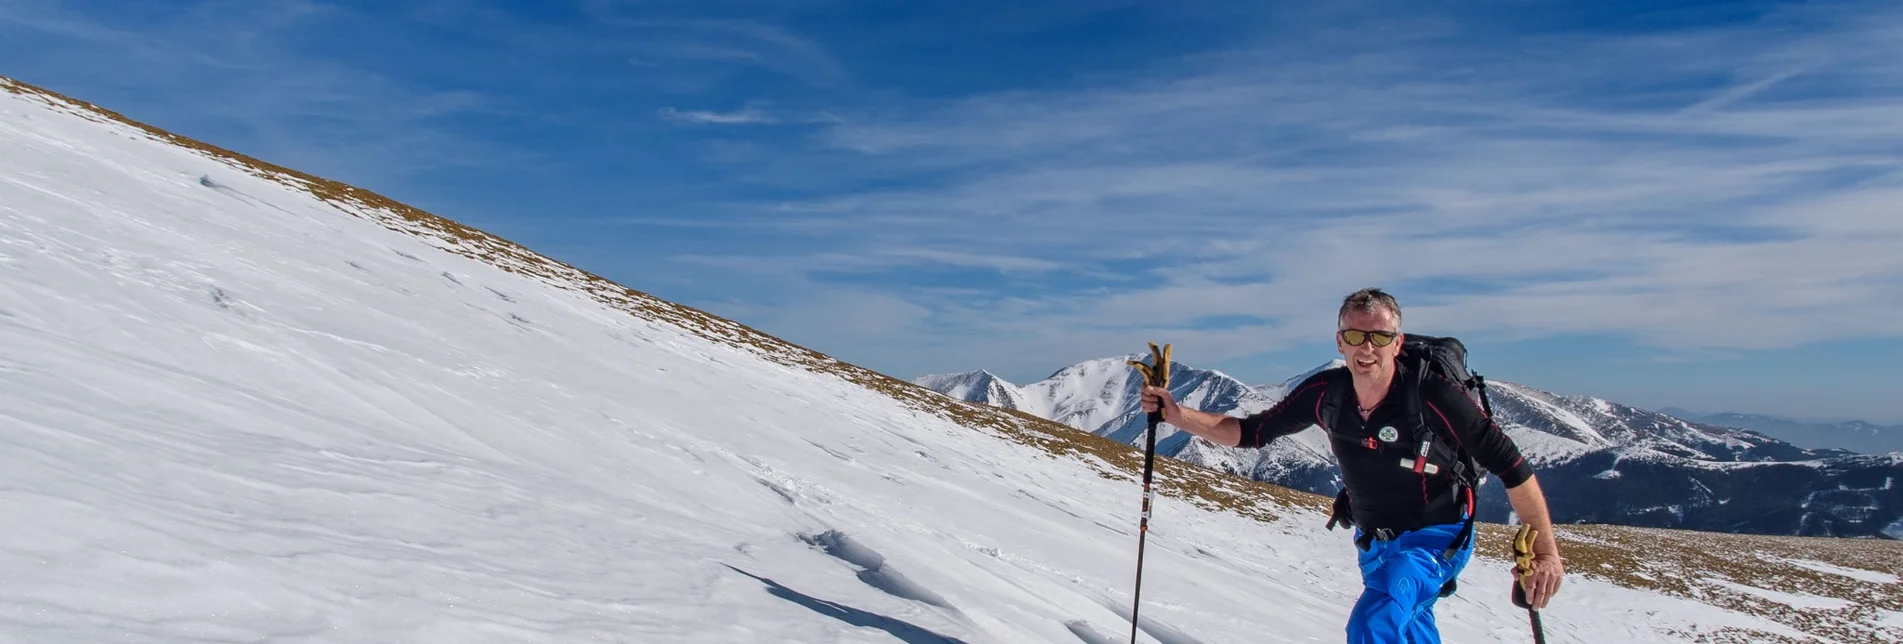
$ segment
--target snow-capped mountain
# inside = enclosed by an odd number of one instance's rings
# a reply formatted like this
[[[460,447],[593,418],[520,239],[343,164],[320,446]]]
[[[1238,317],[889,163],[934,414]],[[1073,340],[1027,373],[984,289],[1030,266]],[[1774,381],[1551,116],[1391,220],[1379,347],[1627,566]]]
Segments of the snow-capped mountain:
[[[965,404],[709,314],[643,294],[483,232],[384,197],[144,126],[113,113],[0,77],[0,511],[0,642],[879,642],[1123,642],[1130,630],[1141,458],[1135,449],[1021,413]],[[1552,642],[1895,641],[1901,636],[1903,544],[1645,531],[1603,526],[1559,526],[1573,574],[1542,618]],[[1143,569],[1138,642],[1337,641],[1360,588],[1351,543],[1319,527],[1324,499],[1163,459]],[[1482,524],[1479,555],[1435,612],[1448,642],[1526,642],[1526,614],[1507,602],[1506,528]]]
[[[1666,408],[1659,411],[1678,417],[1705,424],[1746,429],[1802,447],[1821,450],[1836,449],[1865,454],[1884,454],[1903,451],[1903,425],[1880,425],[1858,420],[1835,422],[1807,422],[1774,416],[1730,412],[1701,414],[1673,408]]]
[[[1700,461],[1793,461],[1839,456],[1843,453],[1808,450],[1743,429],[1690,422],[1670,415],[1587,396],[1564,396],[1510,382],[1490,381],[1495,416],[1505,425],[1529,428],[1563,440],[1560,444],[1542,440],[1529,456],[1537,461],[1556,462],[1585,451],[1615,447],[1642,448],[1673,456]]]
[[[1497,419],[1537,468],[1557,520],[1739,532],[1825,536],[1903,536],[1903,491],[1890,483],[1903,475],[1897,458],[1805,449],[1743,429],[1698,423],[1589,396],[1561,395],[1512,382],[1488,379],[1488,398]],[[1019,400],[1022,411],[1061,409],[1063,413],[1044,415],[1067,425],[1131,445],[1142,445],[1145,422],[1137,397],[1142,377],[1124,361],[1148,356],[1119,356],[1085,361],[1059,370],[1043,381],[979,397],[933,384],[961,376],[926,376],[914,382],[960,399],[989,404],[1001,399]],[[1315,427],[1259,450],[1229,448],[1198,440],[1165,424],[1158,431],[1158,454],[1318,494],[1333,494],[1341,484],[1324,435]],[[1252,386],[1222,373],[1173,364],[1171,389],[1182,404],[1207,411],[1242,416],[1268,407],[1314,373],[1343,364],[1336,359],[1280,383]],[[1482,488],[1482,519],[1499,521],[1511,517],[1504,490],[1493,484]]]
[[[1130,354],[1084,361],[1061,369],[1042,380],[1015,388],[982,370],[959,374],[933,374],[914,378],[912,382],[957,399],[1020,410],[1126,444],[1142,445],[1148,422],[1138,403],[1142,378],[1128,364],[1129,359],[1148,362],[1148,354]],[[1306,490],[1331,494],[1340,485],[1334,458],[1321,431],[1312,428],[1262,449],[1235,449],[1202,441],[1165,423],[1158,428],[1157,452],[1210,468]],[[1329,364],[1281,383],[1253,387],[1220,371],[1195,368],[1172,362],[1169,389],[1182,404],[1209,411],[1242,415],[1268,408],[1288,389]],[[958,384],[983,380],[997,384],[1002,391],[979,391]]]
[[[968,373],[939,376],[928,376],[918,379],[918,383],[932,389],[963,400],[983,401],[988,405],[1040,415],[1045,413],[1044,408],[1028,408],[1026,398],[1015,385],[987,371],[981,370]]]

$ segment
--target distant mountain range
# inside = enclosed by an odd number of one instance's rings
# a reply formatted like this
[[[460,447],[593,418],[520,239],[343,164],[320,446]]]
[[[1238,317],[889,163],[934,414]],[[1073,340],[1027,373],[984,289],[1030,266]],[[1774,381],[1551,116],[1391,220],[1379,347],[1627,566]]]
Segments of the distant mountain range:
[[[1865,454],[1882,454],[1903,451],[1903,425],[1884,426],[1861,421],[1829,422],[1808,422],[1773,416],[1735,413],[1730,412],[1704,414],[1671,407],[1659,410],[1663,413],[1701,423],[1748,429],[1802,447],[1821,449],[1842,449]]]
[[[1488,379],[1495,416],[1536,468],[1556,521],[1617,524],[1744,533],[1903,539],[1903,488],[1893,484],[1903,476],[1903,453],[1874,455],[1799,446],[1757,430],[1681,418],[1592,397],[1561,395],[1511,382]],[[1141,378],[1125,360],[1148,361],[1147,353],[1092,359],[1066,367],[1035,383],[1018,386],[987,371],[920,376],[912,382],[960,400],[1014,409],[1133,445],[1142,445],[1146,421],[1137,401]],[[1164,424],[1157,437],[1159,454],[1252,478],[1330,496],[1342,485],[1325,435],[1314,427],[1258,450],[1220,447]],[[1178,401],[1193,408],[1239,416],[1270,407],[1309,375],[1342,364],[1338,359],[1279,383],[1251,385],[1217,371],[1173,364],[1170,386]],[[1483,521],[1505,521],[1511,514],[1503,489],[1491,476],[1481,490]]]

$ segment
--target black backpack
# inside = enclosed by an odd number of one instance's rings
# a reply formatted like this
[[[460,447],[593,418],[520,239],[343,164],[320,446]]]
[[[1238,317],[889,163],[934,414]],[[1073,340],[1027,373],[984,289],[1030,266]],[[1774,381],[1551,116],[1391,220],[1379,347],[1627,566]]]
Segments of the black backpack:
[[[1440,423],[1427,421],[1420,398],[1421,386],[1431,372],[1458,384],[1471,397],[1478,393],[1478,402],[1490,418],[1493,412],[1486,395],[1484,378],[1467,369],[1465,345],[1456,338],[1407,334],[1396,362],[1406,366],[1408,382],[1394,382],[1405,392],[1406,416],[1413,419],[1412,436],[1415,442],[1413,461],[1416,471],[1443,470],[1451,475],[1454,487],[1453,496],[1458,502],[1464,494],[1468,512],[1465,527],[1443,555],[1449,558],[1472,538],[1476,509],[1475,491],[1485,473],[1457,439],[1442,435]],[[1337,440],[1358,443],[1364,438],[1337,434],[1344,401],[1353,395],[1351,378],[1343,375],[1332,382],[1321,403],[1321,417],[1325,422],[1322,428]],[[1338,493],[1327,527],[1332,530],[1337,524],[1352,525],[1352,511],[1345,488]]]

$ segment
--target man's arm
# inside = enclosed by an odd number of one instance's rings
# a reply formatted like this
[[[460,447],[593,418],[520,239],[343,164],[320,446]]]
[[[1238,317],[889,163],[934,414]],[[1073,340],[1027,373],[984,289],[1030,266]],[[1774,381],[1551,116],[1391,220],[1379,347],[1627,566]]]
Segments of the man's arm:
[[[1318,423],[1314,411],[1326,387],[1325,379],[1316,377],[1297,387],[1293,393],[1266,410],[1241,418],[1180,407],[1166,389],[1147,385],[1142,390],[1142,408],[1146,413],[1162,409],[1164,422],[1219,445],[1234,447],[1261,447],[1276,438],[1295,433]]]
[[[1435,375],[1425,379],[1423,394],[1428,408],[1452,429],[1461,446],[1489,472],[1497,476],[1506,487],[1509,501],[1520,521],[1536,530],[1533,569],[1527,581],[1528,601],[1537,608],[1542,608],[1557,592],[1564,573],[1563,563],[1544,496],[1532,469],[1510,437],[1462,390],[1450,381]]]
[[[1164,401],[1164,422],[1219,445],[1234,447],[1239,446],[1241,439],[1241,418],[1181,407],[1175,403],[1166,390],[1146,385],[1146,393]],[[1154,406],[1146,401],[1145,412],[1154,411]]]
[[[1526,581],[1528,601],[1536,608],[1543,609],[1551,598],[1557,593],[1564,574],[1564,561],[1560,554],[1549,513],[1536,477],[1530,476],[1519,485],[1507,488],[1508,498],[1521,523],[1531,527],[1537,533],[1532,547],[1533,554],[1532,571]]]

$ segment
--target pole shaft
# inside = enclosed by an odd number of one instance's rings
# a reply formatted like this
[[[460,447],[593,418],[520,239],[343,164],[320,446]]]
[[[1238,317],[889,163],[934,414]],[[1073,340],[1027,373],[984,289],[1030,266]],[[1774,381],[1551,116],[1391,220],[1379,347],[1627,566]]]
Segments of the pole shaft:
[[[1138,630],[1138,615],[1140,608],[1140,602],[1143,556],[1147,533],[1147,526],[1151,512],[1152,488],[1152,478],[1154,466],[1156,428],[1161,420],[1161,411],[1149,413],[1147,421],[1145,461],[1142,486],[1143,490],[1142,510],[1139,527],[1139,543],[1131,619],[1131,643],[1135,644]]]

